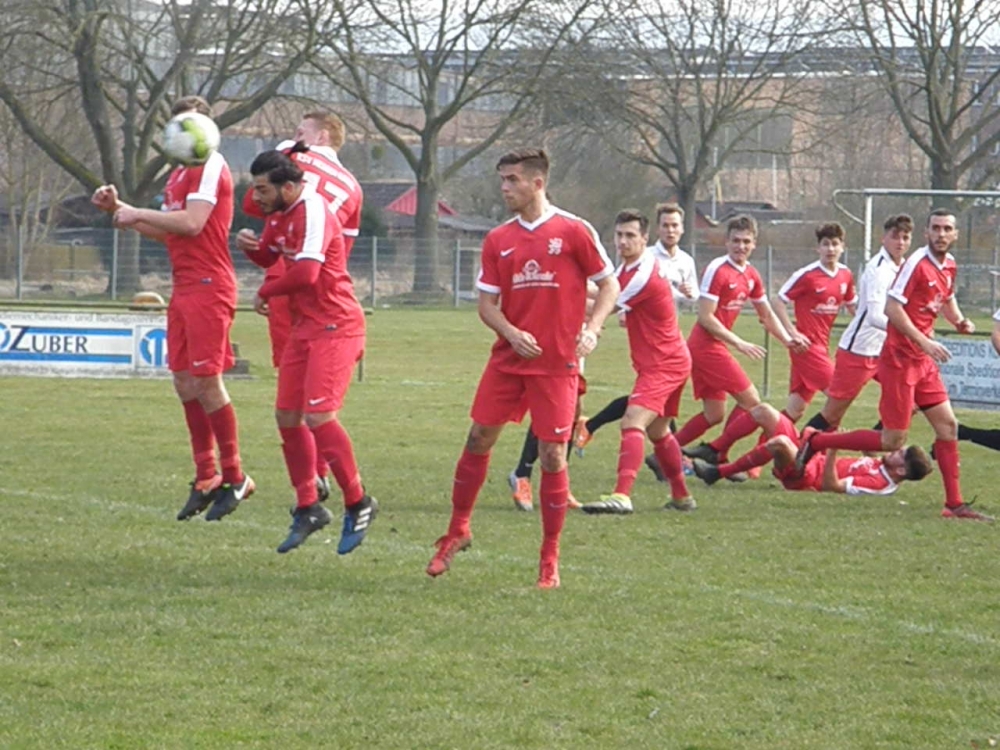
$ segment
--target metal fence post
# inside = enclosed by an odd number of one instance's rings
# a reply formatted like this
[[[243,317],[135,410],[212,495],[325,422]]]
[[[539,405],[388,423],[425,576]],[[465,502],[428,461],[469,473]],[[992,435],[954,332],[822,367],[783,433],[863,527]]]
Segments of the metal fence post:
[[[376,307],[377,296],[376,295],[377,268],[378,264],[378,238],[372,235],[371,242],[371,305],[373,309]]]
[[[765,355],[763,365],[763,373],[762,398],[769,398],[769,382],[771,353],[769,345],[769,334],[765,328],[764,337],[764,341]],[[765,279],[764,278],[766,292],[769,300],[771,295],[773,264],[773,246],[768,245],[766,254]]]
[[[116,228],[112,230],[112,252],[110,276],[110,297],[112,301],[117,300],[118,274],[119,242],[119,230]]]
[[[461,263],[461,245],[460,240],[456,237],[455,244],[454,277],[453,291],[454,293],[454,307],[458,308],[460,304]]]
[[[24,233],[24,226],[22,222],[18,227],[17,238],[17,252],[16,275],[16,300],[23,300],[24,253],[24,246],[25,242]]]
[[[991,304],[990,309],[994,311],[997,309],[997,276],[994,274],[990,274],[991,282]],[[992,260],[993,268],[995,271],[999,262],[1000,264],[1000,246],[995,242],[993,250],[993,255]]]

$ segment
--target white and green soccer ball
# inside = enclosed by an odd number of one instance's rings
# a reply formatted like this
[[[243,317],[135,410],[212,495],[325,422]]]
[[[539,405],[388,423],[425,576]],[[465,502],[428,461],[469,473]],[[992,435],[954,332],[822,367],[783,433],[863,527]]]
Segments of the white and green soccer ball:
[[[186,112],[177,115],[170,120],[165,127],[163,144],[165,153],[173,161],[188,165],[203,164],[220,145],[220,133],[216,124],[211,118],[196,112]]]

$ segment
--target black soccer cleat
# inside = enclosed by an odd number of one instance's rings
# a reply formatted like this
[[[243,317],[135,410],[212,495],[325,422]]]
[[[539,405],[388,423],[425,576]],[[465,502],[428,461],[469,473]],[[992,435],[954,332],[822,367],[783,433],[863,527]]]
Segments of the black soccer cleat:
[[[693,448],[682,448],[682,454],[692,459],[698,458],[710,464],[718,464],[719,460],[719,454],[717,450],[713,448],[710,444],[703,442]]]
[[[645,457],[645,464],[654,475],[658,482],[666,482],[667,479],[663,471],[655,454],[651,453]]]
[[[343,527],[337,550],[338,554],[345,555],[353,551],[364,541],[366,534],[378,511],[378,504],[376,499],[366,494],[359,502],[346,508],[343,517]]]
[[[222,482],[221,476],[215,475],[212,479],[200,481],[195,480],[190,483],[191,490],[187,502],[175,518],[180,521],[184,521],[200,514],[218,498],[221,492]]]
[[[218,496],[205,516],[207,521],[217,521],[235,511],[239,504],[253,494],[256,488],[253,479],[246,473],[241,483],[236,484],[226,483],[222,485]]]
[[[722,478],[718,467],[700,458],[696,458],[692,460],[692,467],[695,475],[702,479],[706,484],[710,486],[716,483]]]
[[[326,507],[317,502],[309,506],[293,509],[292,514],[292,520],[288,536],[277,548],[278,553],[284,554],[299,546],[313,533],[320,530],[332,521],[333,515]]]

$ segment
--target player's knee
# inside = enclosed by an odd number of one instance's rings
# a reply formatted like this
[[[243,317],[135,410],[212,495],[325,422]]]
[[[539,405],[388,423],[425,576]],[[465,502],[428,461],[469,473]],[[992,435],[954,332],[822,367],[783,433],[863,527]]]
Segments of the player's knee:
[[[539,460],[543,471],[550,473],[559,472],[566,468],[566,464],[565,453],[566,449],[564,444],[545,444],[544,447],[540,445]]]
[[[335,420],[337,416],[337,412],[325,412],[321,413],[306,413],[304,416],[305,425],[310,429],[315,429],[328,422]]]
[[[894,451],[904,447],[907,435],[906,432],[885,430],[882,434],[882,449],[885,451]]]
[[[496,441],[499,433],[490,428],[477,424],[473,424],[467,437],[465,449],[470,453],[480,455],[488,453]]]

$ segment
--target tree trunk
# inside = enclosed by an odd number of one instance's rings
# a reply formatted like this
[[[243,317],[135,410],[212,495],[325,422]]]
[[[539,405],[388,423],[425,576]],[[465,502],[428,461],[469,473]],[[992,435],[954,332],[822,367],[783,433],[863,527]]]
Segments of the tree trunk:
[[[696,203],[696,190],[685,185],[677,186],[677,202],[684,211],[684,236],[687,240],[688,251],[696,260],[696,264],[699,268],[704,265],[705,259],[698,259],[696,243],[696,214],[697,210]],[[682,240],[679,244],[683,246],[685,244]]]
[[[952,163],[933,159],[931,167],[931,189],[938,190],[958,190],[958,181]],[[945,208],[958,211],[959,200],[952,196],[934,196],[932,200],[933,208]]]
[[[425,142],[421,157],[420,172],[417,177],[417,203],[415,217],[415,258],[413,291],[423,293],[438,291],[438,210],[439,190],[437,178],[436,138],[430,143]]]

